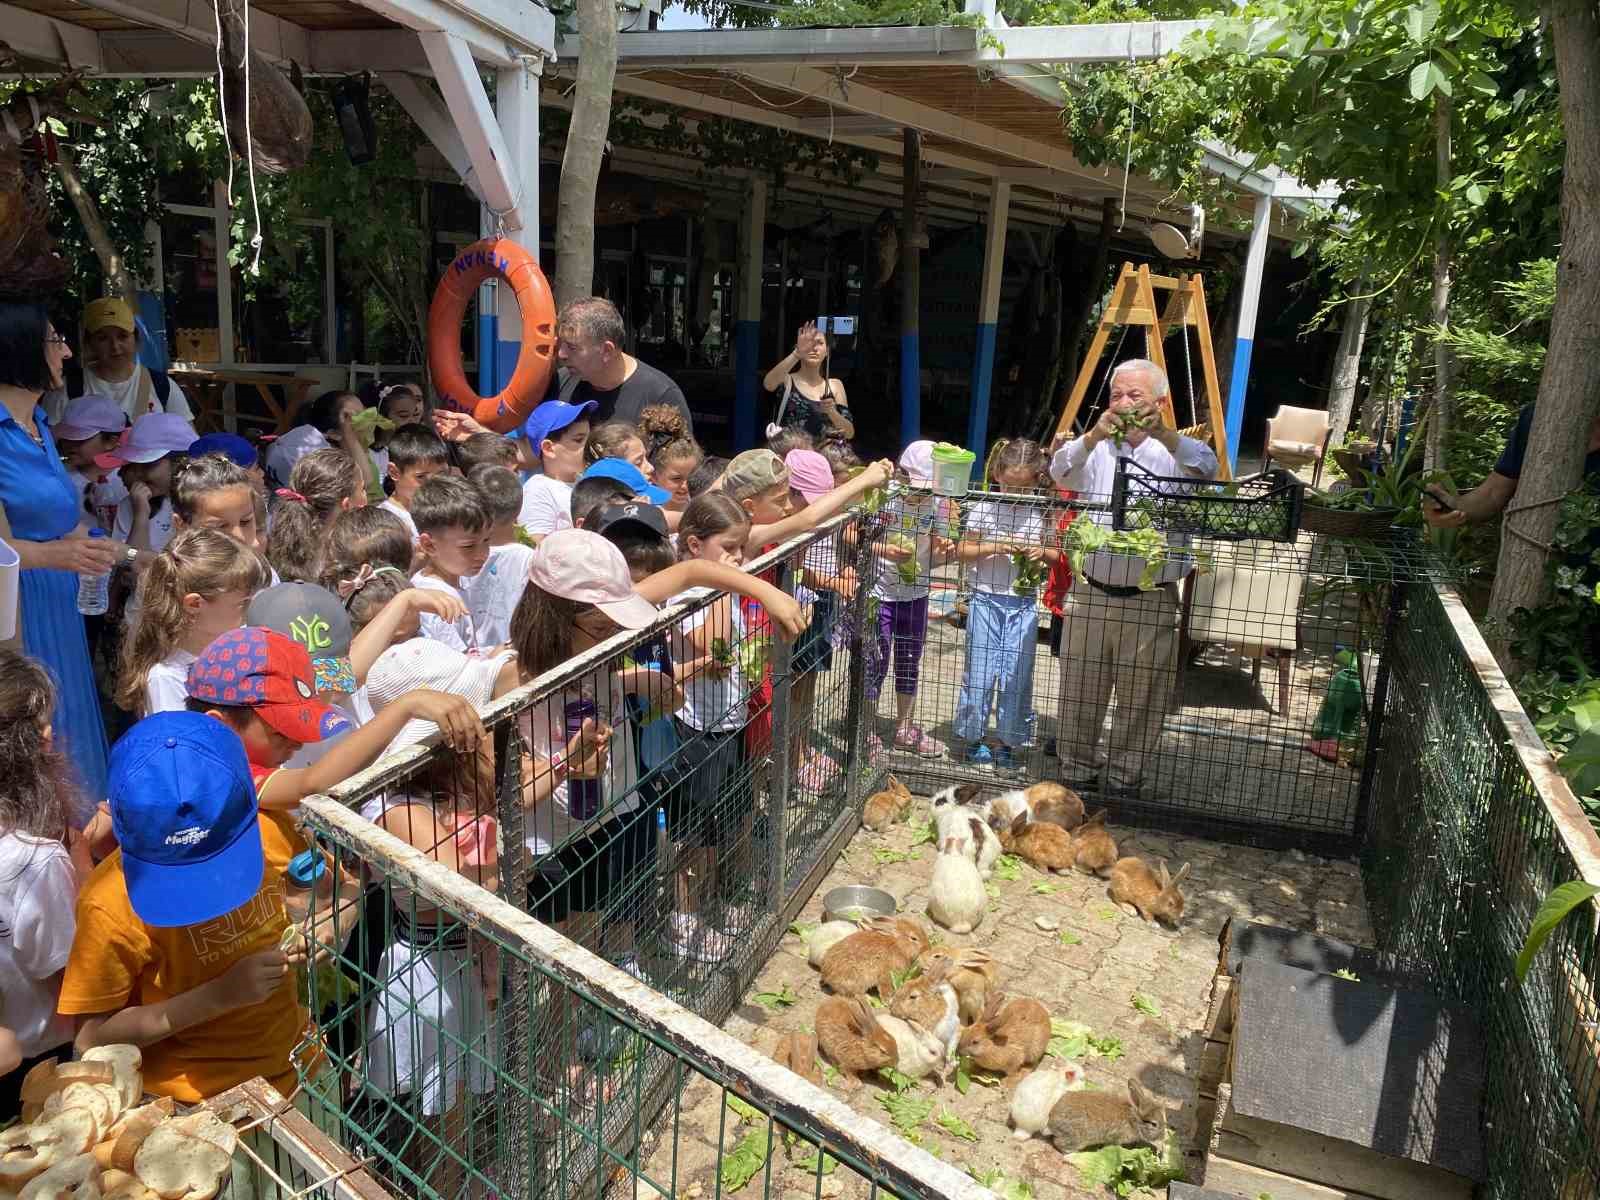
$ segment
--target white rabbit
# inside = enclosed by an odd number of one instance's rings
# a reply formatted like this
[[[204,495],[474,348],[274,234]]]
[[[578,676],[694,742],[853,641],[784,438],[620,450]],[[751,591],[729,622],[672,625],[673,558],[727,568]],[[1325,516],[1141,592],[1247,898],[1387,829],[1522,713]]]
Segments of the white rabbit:
[[[1052,1108],[1068,1092],[1082,1089],[1085,1085],[1083,1069],[1077,1063],[1070,1063],[1064,1069],[1042,1067],[1031,1072],[1018,1082],[1012,1094],[1010,1109],[1015,1138],[1025,1140],[1046,1130]]]
[[[809,964],[814,968],[820,969],[822,958],[831,947],[860,928],[854,921],[833,920],[822,923],[810,932],[806,940]]]
[[[952,838],[942,842],[930,882],[928,912],[932,919],[955,933],[969,933],[980,924],[987,907],[988,897],[981,874],[972,860],[961,853]]]
[[[916,1080],[942,1070],[946,1063],[948,1050],[946,1044],[933,1032],[913,1021],[907,1021],[889,1014],[880,1012],[873,1014],[879,1024],[895,1041],[897,1050],[896,1069],[911,1079]]]

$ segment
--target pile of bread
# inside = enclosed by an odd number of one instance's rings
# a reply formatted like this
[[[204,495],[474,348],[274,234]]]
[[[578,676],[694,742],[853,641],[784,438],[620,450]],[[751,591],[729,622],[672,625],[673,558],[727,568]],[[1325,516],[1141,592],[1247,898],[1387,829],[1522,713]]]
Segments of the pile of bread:
[[[21,1088],[23,1122],[0,1132],[0,1200],[211,1200],[229,1177],[238,1134],[209,1110],[179,1116],[170,1097],[143,1104],[142,1056],[133,1045],[107,1045],[88,1050],[81,1061],[40,1063],[27,1074]]]

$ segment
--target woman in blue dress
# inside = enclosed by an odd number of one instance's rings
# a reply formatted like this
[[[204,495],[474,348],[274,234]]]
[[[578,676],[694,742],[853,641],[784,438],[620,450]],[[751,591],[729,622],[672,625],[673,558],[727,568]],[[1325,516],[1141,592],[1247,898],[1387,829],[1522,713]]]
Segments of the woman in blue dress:
[[[83,619],[76,606],[80,575],[107,573],[125,551],[109,538],[91,539],[39,403],[45,390],[62,385],[62,369],[71,352],[39,303],[0,298],[0,498],[20,561],[19,604],[23,650],[46,665],[58,685],[58,704],[52,728],[79,772],[87,798],[104,797],[107,756],[106,738]]]

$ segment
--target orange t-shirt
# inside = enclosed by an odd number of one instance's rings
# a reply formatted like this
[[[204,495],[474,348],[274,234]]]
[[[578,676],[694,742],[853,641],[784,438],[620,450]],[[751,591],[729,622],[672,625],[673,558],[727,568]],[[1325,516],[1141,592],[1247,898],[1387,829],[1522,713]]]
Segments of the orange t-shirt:
[[[169,928],[150,927],[137,917],[129,900],[119,849],[100,863],[82,889],[76,902],[77,930],[60,992],[58,1011],[68,1015],[96,1015],[163,1001],[219,977],[241,958],[275,947],[288,923],[283,904],[283,879],[289,860],[306,845],[286,813],[259,813],[265,863],[262,887],[250,901],[229,913],[198,925]],[[260,1074],[286,1095],[296,1087],[296,1073],[289,1056],[307,1029],[310,1013],[300,1005],[292,970],[281,988],[265,1001],[236,1009],[144,1048],[145,1090],[186,1103],[200,1102]]]

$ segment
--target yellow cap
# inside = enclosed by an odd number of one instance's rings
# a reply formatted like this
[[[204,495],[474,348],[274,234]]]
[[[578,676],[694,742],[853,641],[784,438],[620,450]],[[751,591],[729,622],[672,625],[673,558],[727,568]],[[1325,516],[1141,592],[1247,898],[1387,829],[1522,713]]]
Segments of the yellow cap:
[[[130,332],[135,330],[134,314],[127,302],[119,298],[107,297],[92,301],[84,309],[82,321],[85,332],[91,334],[103,328],[114,327]]]

